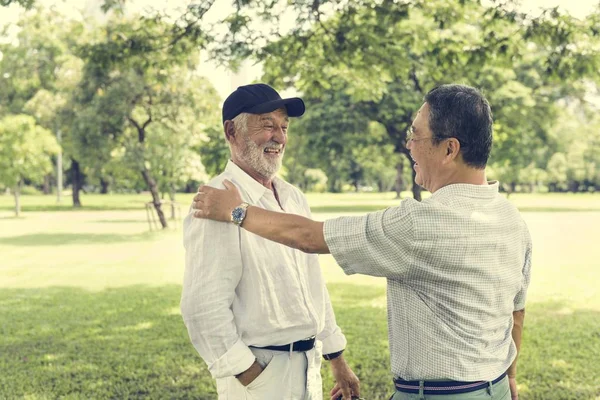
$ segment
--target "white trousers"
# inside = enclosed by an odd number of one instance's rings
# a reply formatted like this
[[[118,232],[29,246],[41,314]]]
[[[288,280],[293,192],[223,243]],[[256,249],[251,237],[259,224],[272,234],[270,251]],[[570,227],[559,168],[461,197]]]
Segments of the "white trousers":
[[[315,348],[306,352],[284,352],[250,348],[264,369],[257,378],[245,387],[234,376],[216,379],[218,400],[322,400],[322,384],[320,372],[322,352],[320,342],[316,342]]]

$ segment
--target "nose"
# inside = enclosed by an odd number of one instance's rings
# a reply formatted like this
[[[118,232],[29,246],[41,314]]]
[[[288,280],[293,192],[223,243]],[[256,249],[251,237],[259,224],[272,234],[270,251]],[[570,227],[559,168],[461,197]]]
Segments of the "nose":
[[[273,140],[281,144],[285,144],[286,143],[287,135],[282,126],[278,126],[273,128]]]

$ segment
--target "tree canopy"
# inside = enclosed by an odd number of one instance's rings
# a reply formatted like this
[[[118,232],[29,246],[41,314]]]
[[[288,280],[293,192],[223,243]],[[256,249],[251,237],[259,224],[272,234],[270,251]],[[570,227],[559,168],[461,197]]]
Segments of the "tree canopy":
[[[16,43],[1,43],[0,78],[3,82],[0,116],[31,115],[39,126],[64,137],[61,144],[68,157],[74,196],[86,182],[105,193],[111,186],[150,191],[157,213],[161,216],[161,194],[189,189],[221,171],[229,155],[219,118],[219,97],[207,79],[198,76],[197,66],[205,60],[199,53],[235,69],[248,59],[263,66],[263,80],[279,90],[294,88],[308,104],[305,116],[293,122],[283,172],[287,179],[307,190],[404,190],[412,186],[413,196],[420,199],[420,187],[411,183],[412,161],[406,148],[406,132],[427,91],[442,83],[464,83],[480,88],[491,102],[495,120],[494,144],[488,176],[502,180],[504,190],[531,190],[542,185],[551,190],[592,190],[600,188],[597,104],[600,63],[600,8],[582,21],[554,8],[535,16],[520,13],[512,2],[493,2],[486,6],[475,0],[350,1],[328,0],[290,2],[266,0],[234,2],[230,14],[208,20],[213,1],[190,5],[177,18],[155,10],[130,16],[126,0],[105,0],[106,20],[96,25],[88,21],[69,21],[58,12],[38,9],[34,2],[19,0],[20,5],[33,8],[20,19]],[[576,135],[580,129],[592,130],[589,135]]]

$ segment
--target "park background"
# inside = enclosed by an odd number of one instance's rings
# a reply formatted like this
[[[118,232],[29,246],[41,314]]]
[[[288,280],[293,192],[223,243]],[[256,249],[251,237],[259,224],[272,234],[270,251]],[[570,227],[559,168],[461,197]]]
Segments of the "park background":
[[[238,85],[258,81],[268,82],[285,94],[302,96],[308,106],[306,115],[292,122],[281,176],[305,191],[316,220],[359,214],[397,205],[401,197],[427,198],[413,182],[413,169],[405,147],[407,129],[426,92],[440,83],[459,82],[480,87],[490,101],[495,117],[494,147],[487,176],[501,181],[503,192],[522,212],[534,240],[533,279],[529,295],[518,378],[521,399],[600,399],[600,179],[600,3],[594,1],[548,2],[523,1],[425,0],[180,1],[102,0],[85,2],[53,0],[1,0],[0,9],[0,125],[0,361],[0,399],[216,399],[215,387],[205,366],[190,343],[178,309],[184,264],[181,225],[197,186],[220,172],[229,155],[220,128],[220,106],[225,96]],[[360,378],[365,399],[387,399],[392,392],[387,339],[385,280],[343,274],[330,255],[320,257],[340,327],[348,336],[347,360]],[[333,384],[327,367],[322,368],[326,390]]]

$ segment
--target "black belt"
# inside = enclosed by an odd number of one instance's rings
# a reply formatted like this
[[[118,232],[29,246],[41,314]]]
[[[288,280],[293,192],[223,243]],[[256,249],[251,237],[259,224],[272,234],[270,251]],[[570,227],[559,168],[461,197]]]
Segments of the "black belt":
[[[278,351],[283,351],[287,352],[292,351],[303,352],[308,351],[314,348],[315,342],[315,338],[313,337],[308,339],[297,341],[289,344],[283,345],[275,345],[262,347],[254,346],[249,346],[258,349],[264,349]]]
[[[449,381],[423,381],[423,394],[441,394],[439,395],[451,394],[466,393],[486,388],[490,386],[490,382],[486,381],[471,382]],[[396,390],[405,393],[420,393],[420,388],[421,381],[407,381],[400,378],[395,378],[394,381],[396,388]],[[502,380],[507,375],[504,373],[497,378],[491,381],[492,386]]]

